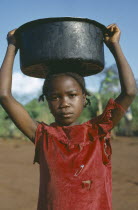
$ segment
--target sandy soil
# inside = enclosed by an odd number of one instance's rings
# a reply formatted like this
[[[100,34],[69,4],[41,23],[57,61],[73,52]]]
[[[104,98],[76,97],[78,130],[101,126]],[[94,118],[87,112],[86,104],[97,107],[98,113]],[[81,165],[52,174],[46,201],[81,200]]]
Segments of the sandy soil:
[[[32,143],[28,141],[15,140],[6,140],[0,139],[0,210],[36,210],[38,193],[39,183],[39,169],[38,164],[33,164],[34,151],[34,147]],[[138,210],[138,147],[138,137],[133,138],[119,137],[112,141],[113,154],[112,158],[113,166],[113,210]]]

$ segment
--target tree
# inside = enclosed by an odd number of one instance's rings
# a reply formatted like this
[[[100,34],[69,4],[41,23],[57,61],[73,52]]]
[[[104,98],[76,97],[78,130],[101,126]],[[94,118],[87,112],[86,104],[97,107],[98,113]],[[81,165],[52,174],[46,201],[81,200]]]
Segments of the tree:
[[[98,110],[97,115],[100,115],[103,111],[103,105],[106,103],[103,103],[104,101],[105,96],[103,97],[102,97],[103,95],[107,95],[107,99],[108,98],[114,95],[119,92],[119,80],[117,72],[117,68],[116,65],[113,65],[108,68],[105,68],[105,69],[101,75],[104,78],[101,81],[100,86],[98,91],[95,95],[96,99],[97,97],[98,103]]]

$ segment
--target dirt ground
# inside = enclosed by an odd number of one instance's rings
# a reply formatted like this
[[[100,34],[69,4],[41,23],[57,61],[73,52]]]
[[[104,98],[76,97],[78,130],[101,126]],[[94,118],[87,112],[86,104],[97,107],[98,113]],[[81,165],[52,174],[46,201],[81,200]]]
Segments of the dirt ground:
[[[9,139],[9,140],[0,139],[0,210],[36,210],[38,193],[39,185],[39,168],[37,163],[33,165],[34,150],[34,146],[30,141],[13,140]],[[138,210],[138,137],[132,138],[118,137],[112,141],[113,154],[112,158],[113,166],[113,210]]]

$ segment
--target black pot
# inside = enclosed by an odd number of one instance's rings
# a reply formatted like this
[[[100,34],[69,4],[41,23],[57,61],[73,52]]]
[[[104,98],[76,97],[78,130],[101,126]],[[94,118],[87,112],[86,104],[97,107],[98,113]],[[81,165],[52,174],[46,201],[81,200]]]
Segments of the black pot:
[[[29,76],[40,78],[45,78],[48,73],[53,71],[58,72],[73,71],[85,76],[96,74],[102,71],[104,67],[104,60],[103,37],[103,33],[107,30],[105,26],[95,21],[89,19],[81,18],[64,17],[62,18],[49,18],[32,21],[25,24],[20,27],[16,30],[16,36],[19,43],[20,53],[20,66],[23,73]]]

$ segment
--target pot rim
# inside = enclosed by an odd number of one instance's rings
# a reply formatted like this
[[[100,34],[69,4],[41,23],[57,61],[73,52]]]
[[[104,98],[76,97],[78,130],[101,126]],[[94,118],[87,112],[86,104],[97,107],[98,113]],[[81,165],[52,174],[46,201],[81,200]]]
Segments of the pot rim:
[[[51,18],[46,18],[34,20],[26,23],[22,25],[17,29],[15,33],[18,34],[24,30],[24,28],[30,28],[30,26],[35,26],[39,24],[43,24],[53,22],[69,21],[74,21],[83,22],[90,23],[101,29],[103,33],[108,33],[108,29],[102,24],[94,20],[86,18],[76,17],[49,17]]]

